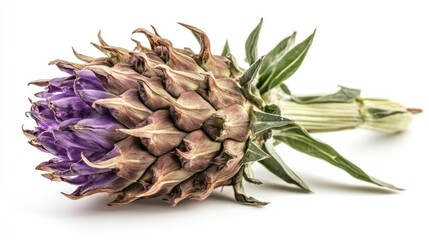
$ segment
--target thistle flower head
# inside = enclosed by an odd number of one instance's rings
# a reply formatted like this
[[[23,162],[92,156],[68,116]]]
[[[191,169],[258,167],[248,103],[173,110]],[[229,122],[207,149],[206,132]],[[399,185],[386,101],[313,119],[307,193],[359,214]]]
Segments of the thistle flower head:
[[[45,89],[35,94],[38,100],[33,102],[29,114],[36,122],[36,129],[23,131],[31,144],[40,150],[53,154],[53,158],[38,165],[37,169],[46,172],[42,175],[51,180],[67,182],[77,186],[75,191],[65,195],[75,200],[95,193],[104,192],[118,196],[110,205],[123,205],[139,199],[163,196],[173,206],[185,199],[204,200],[217,187],[232,185],[238,202],[250,205],[265,205],[266,203],[244,195],[242,179],[255,183],[261,183],[252,177],[250,168],[253,162],[260,162],[277,176],[304,189],[309,189],[283,162],[272,147],[272,137],[297,149],[334,163],[343,162],[339,165],[357,178],[390,188],[394,187],[372,178],[343,158],[339,154],[308,135],[306,131],[292,121],[282,116],[278,107],[264,103],[261,97],[294,73],[301,63],[311,44],[314,34],[294,47],[290,36],[264,58],[255,59],[256,44],[261,23],[250,35],[246,43],[246,58],[251,66],[246,70],[239,67],[226,46],[222,55],[213,55],[209,39],[203,31],[190,25],[181,24],[197,36],[202,46],[198,54],[188,49],[177,49],[171,41],[142,28],[136,29],[134,33],[142,33],[148,40],[151,47],[145,47],[133,38],[137,45],[134,51],[108,45],[98,34],[100,44],[92,44],[106,56],[95,58],[74,52],[83,63],[75,63],[59,60],[52,61],[67,76],[48,80],[34,81],[30,83]]]

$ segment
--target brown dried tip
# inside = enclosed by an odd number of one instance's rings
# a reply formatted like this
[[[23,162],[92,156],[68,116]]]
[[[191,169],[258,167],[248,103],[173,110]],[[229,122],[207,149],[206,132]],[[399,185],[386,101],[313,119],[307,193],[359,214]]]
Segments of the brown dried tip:
[[[165,60],[167,65],[171,68],[180,71],[187,71],[192,72],[201,73],[205,72],[195,61],[193,58],[187,55],[181,51],[179,51],[173,47],[172,43],[168,40],[163,38],[159,38],[158,42],[160,46],[164,47],[166,52],[165,53],[166,55]]]
[[[407,111],[412,114],[418,114],[423,112],[423,110],[418,108],[406,108]]]
[[[208,36],[201,30],[197,28],[183,23],[178,23],[191,31],[200,38],[200,42],[201,48],[199,56],[196,60],[200,66],[206,70],[212,72],[216,76],[221,76],[228,77],[232,74],[229,69],[229,62],[226,57],[220,56],[214,56],[211,52],[210,42]]]
[[[135,30],[134,29],[133,33],[143,33],[147,38],[150,44],[152,50],[159,46],[158,39],[159,41],[160,37],[143,28],[139,28]]]
[[[55,175],[56,174],[50,173],[45,173],[40,175],[42,175],[42,176],[52,181],[62,181],[60,177]]]
[[[72,47],[73,54],[74,54],[77,59],[78,57],[78,59],[83,61],[89,63],[95,60],[95,58],[85,55],[79,53]]]

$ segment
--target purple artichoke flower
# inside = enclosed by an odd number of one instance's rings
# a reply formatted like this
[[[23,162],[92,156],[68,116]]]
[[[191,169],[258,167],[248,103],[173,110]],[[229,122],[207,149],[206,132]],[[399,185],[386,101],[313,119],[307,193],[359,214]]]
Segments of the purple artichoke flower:
[[[45,172],[43,176],[51,180],[67,182],[77,186],[75,191],[65,195],[74,200],[96,193],[103,192],[117,195],[111,205],[123,205],[142,198],[152,198],[162,196],[174,206],[183,199],[204,200],[216,187],[233,186],[236,200],[247,205],[262,205],[266,204],[244,194],[242,180],[260,184],[252,175],[251,166],[254,162],[259,162],[277,176],[308,191],[307,185],[283,163],[272,147],[272,138],[280,142],[285,142],[296,149],[338,165],[359,179],[395,189],[395,187],[371,178],[328,146],[310,137],[306,131],[294,122],[282,116],[277,106],[264,102],[261,95],[278,86],[286,76],[273,77],[281,64],[275,57],[301,58],[305,56],[314,34],[291,50],[278,56],[268,54],[267,60],[278,63],[267,68],[263,58],[257,60],[252,54],[253,45],[247,59],[251,66],[245,71],[237,65],[227,46],[221,56],[212,54],[208,37],[201,30],[182,23],[200,39],[201,51],[197,54],[188,49],[175,49],[170,41],[143,29],[137,29],[134,33],[143,33],[149,40],[150,48],[143,47],[138,41],[135,51],[109,46],[99,35],[100,45],[94,44],[107,57],[95,58],[76,53],[77,57],[86,63],[80,64],[58,60],[51,62],[68,75],[64,77],[30,82],[45,89],[35,95],[39,100],[33,102],[29,114],[37,123],[35,130],[23,130],[31,145],[55,156],[51,159],[38,165],[37,169]],[[290,77],[303,59],[298,59],[298,65],[288,71]],[[255,41],[256,35],[252,32],[247,41]],[[278,47],[272,51],[284,51]]]

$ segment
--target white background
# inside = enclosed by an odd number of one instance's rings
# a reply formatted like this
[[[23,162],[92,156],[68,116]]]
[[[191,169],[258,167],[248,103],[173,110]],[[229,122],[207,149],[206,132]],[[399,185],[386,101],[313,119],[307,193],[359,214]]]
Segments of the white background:
[[[27,99],[39,89],[25,86],[29,80],[58,76],[61,72],[46,63],[56,58],[74,60],[71,50],[72,45],[80,52],[95,55],[100,54],[89,45],[100,29],[108,43],[131,48],[130,33],[137,27],[157,26],[160,34],[173,40],[176,46],[198,48],[193,36],[176,22],[180,21],[202,28],[211,38],[214,51],[219,53],[225,40],[229,40],[232,51],[241,62],[244,57],[244,40],[262,16],[265,20],[260,39],[260,53],[264,54],[284,37],[297,30],[301,41],[317,27],[317,33],[312,46],[301,68],[288,82],[292,91],[304,93],[334,91],[337,84],[363,89],[363,96],[392,98],[408,106],[429,109],[428,100],[429,13],[423,1],[221,1],[65,1],[2,1],[0,9],[1,73],[0,79],[1,103],[0,186],[0,239],[83,239],[94,238],[113,239],[193,239],[246,238],[254,239],[392,239],[428,239],[428,180],[428,113],[418,115],[408,132],[395,135],[385,135],[362,130],[317,135],[372,175],[406,189],[403,193],[394,193],[359,181],[321,161],[305,156],[283,146],[278,148],[287,163],[305,180],[315,193],[305,194],[269,175],[264,169],[256,168],[256,176],[266,183],[261,186],[246,186],[248,194],[272,203],[262,208],[247,207],[234,203],[231,189],[219,190],[204,202],[187,201],[174,208],[159,200],[140,201],[121,208],[104,206],[109,200],[108,196],[100,195],[77,201],[66,199],[60,192],[71,192],[73,188],[65,183],[52,183],[41,177],[33,167],[50,157],[29,146],[20,129],[22,124],[30,128],[34,123],[23,114],[31,107]]]

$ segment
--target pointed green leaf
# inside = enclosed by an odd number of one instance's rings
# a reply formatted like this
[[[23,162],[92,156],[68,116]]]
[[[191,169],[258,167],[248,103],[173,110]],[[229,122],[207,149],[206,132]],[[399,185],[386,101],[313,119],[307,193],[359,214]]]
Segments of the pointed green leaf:
[[[267,68],[264,72],[260,74],[258,86],[262,95],[267,92],[271,89],[281,84],[285,80],[294,74],[300,66],[304,59],[310,47],[314,37],[315,31],[309,37],[302,42],[297,45],[285,54],[282,59],[279,60],[277,64],[271,67]]]
[[[280,86],[281,90],[286,94],[290,96],[291,95],[291,91],[289,89],[286,84],[282,83]]]
[[[247,39],[245,45],[246,59],[245,59],[248,64],[250,65],[254,63],[258,57],[257,51],[257,47],[259,36],[263,21],[262,17],[259,23],[256,27],[250,34]]]
[[[242,87],[242,92],[245,98],[258,107],[262,107],[263,103],[263,101],[260,97],[255,95],[254,92],[258,92],[258,91],[255,86],[251,84],[254,79],[258,76],[259,69],[263,60],[264,57],[261,57],[261,58],[250,66],[239,78],[239,82]]]
[[[276,115],[281,115],[281,111],[279,107],[277,107],[279,106],[275,104],[272,104],[264,106],[264,112]]]
[[[366,111],[367,112],[372,116],[372,118],[376,119],[380,119],[394,115],[399,114],[406,114],[409,112],[405,111],[397,110],[393,110],[374,108],[367,108]]]
[[[264,58],[264,56],[263,56],[260,58],[249,67],[239,79],[239,82],[241,86],[243,86],[251,84],[253,80],[257,77],[258,73]]]
[[[277,153],[274,148],[272,141],[272,139],[270,139],[265,142],[264,147],[264,148],[272,157],[268,159],[259,162],[271,172],[280,178],[288,183],[294,184],[306,191],[311,192],[309,188],[302,179],[301,179],[288,167]]]
[[[273,48],[266,56],[265,60],[262,65],[260,72],[261,74],[265,72],[267,69],[275,67],[278,63],[285,55],[291,48],[294,44],[295,42],[296,32],[293,33],[293,34],[289,36],[284,39]]]
[[[283,127],[285,126],[293,123],[293,121],[287,118],[280,115],[272,114],[259,111],[253,111],[253,115],[256,119],[256,120],[253,126],[253,133],[255,134],[260,133],[267,130],[275,128]]]
[[[252,197],[247,196],[245,193],[243,186],[243,168],[241,168],[238,173],[234,176],[233,181],[233,186],[234,194],[236,201],[245,205],[256,206],[264,206],[268,204],[268,202],[263,202],[256,199]]]
[[[228,41],[227,39],[226,41],[222,51],[221,56],[226,56],[231,53]]]
[[[241,76],[243,74],[244,70],[239,65],[235,57],[230,53],[225,57],[229,60],[229,65],[232,77],[236,78]]]
[[[246,163],[248,164],[244,164],[243,175],[244,178],[247,182],[258,185],[263,184],[263,182],[255,178],[251,167],[252,163]]]
[[[291,95],[291,100],[297,103],[303,104],[316,103],[348,103],[353,102],[358,98],[360,94],[360,90],[356,89],[348,88],[340,86],[340,89],[336,92],[332,94],[307,95]]]
[[[243,163],[248,163],[252,162],[259,161],[270,158],[271,156],[264,151],[257,145],[254,142],[250,141],[249,140],[249,144],[244,156],[243,161]]]
[[[314,157],[322,159],[332,164],[337,167],[341,168],[352,176],[363,181],[369,182],[384,187],[395,190],[403,190],[390,184],[381,181],[368,175],[361,169],[359,167],[352,163],[342,156],[334,149],[330,146],[310,136],[307,131],[297,124],[293,123],[285,127],[278,131],[274,131],[274,139],[285,143],[291,147],[299,151],[307,154]]]

